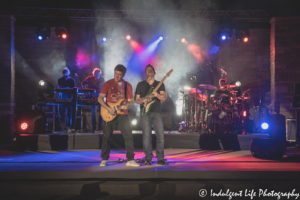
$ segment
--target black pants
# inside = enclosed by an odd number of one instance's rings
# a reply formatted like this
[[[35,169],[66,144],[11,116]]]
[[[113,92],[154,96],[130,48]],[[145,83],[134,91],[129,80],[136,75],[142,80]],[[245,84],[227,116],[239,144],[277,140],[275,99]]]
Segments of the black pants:
[[[102,139],[102,147],[101,156],[102,160],[108,160],[110,152],[110,146],[109,141],[112,137],[113,132],[117,124],[125,141],[125,148],[127,152],[126,156],[128,161],[133,160],[134,160],[134,149],[132,131],[128,115],[118,115],[113,121],[109,122],[104,122],[104,125]]]
[[[71,127],[72,123],[72,106],[70,105],[66,106],[68,105],[60,105],[58,106],[59,112],[58,111],[59,116],[60,126],[62,130],[66,130],[66,127]]]

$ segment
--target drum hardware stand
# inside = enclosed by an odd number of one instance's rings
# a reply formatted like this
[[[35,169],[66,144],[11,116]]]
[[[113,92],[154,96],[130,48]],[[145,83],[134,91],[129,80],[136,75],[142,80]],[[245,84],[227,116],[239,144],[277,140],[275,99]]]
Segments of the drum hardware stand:
[[[194,118],[194,132],[198,132],[197,119],[197,99],[198,95],[197,90],[197,78],[198,74],[204,70],[208,65],[212,65],[212,62],[208,62],[210,63],[205,64],[202,69],[195,74],[191,79],[192,80],[194,80],[194,88],[196,89],[195,98],[195,102],[194,106],[195,104],[194,111],[195,109]],[[202,107],[203,103],[201,100],[200,105],[200,110]],[[202,120],[201,126],[203,126],[203,122]],[[203,97],[202,95],[202,99],[203,101]]]

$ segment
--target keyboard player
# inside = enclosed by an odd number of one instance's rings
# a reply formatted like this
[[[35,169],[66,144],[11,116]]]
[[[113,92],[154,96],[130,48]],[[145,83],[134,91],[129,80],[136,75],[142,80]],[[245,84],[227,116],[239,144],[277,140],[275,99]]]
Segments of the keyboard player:
[[[88,76],[83,82],[82,85],[87,88],[96,89],[96,93],[89,95],[94,95],[89,97],[90,98],[94,98],[96,103],[102,87],[105,81],[103,77],[101,77],[101,69],[97,68],[96,67],[93,71],[92,76]],[[92,132],[94,133],[96,129],[97,123],[96,119],[98,118],[98,130],[101,130],[102,126],[102,118],[100,114],[100,105],[90,105],[91,109],[92,125]],[[97,113],[97,118],[96,116]]]
[[[72,118],[72,105],[60,105],[58,106],[59,114],[59,120],[60,124],[61,132],[69,132],[71,131],[70,126],[71,128]],[[62,74],[63,72],[63,77],[59,78],[58,81],[58,88],[67,89],[76,87],[75,86],[75,81],[74,79],[70,77],[70,71],[67,67],[63,69]],[[70,93],[60,93],[59,98],[60,99],[72,99],[72,97]]]

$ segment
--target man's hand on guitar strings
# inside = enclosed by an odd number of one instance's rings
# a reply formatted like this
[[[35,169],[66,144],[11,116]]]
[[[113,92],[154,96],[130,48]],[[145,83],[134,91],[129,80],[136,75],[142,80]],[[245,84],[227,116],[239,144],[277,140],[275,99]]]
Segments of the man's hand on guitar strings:
[[[108,109],[109,114],[114,115],[116,114],[116,110],[115,110],[111,108]]]

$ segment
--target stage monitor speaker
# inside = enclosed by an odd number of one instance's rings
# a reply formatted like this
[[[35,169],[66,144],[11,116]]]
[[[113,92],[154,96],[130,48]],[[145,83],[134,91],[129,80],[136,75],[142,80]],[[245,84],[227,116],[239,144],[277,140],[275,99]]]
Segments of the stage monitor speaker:
[[[253,156],[254,157],[264,159],[273,159],[278,160],[282,159],[286,151],[286,141],[282,139],[274,138],[253,138],[251,144],[251,153]]]
[[[214,134],[201,134],[199,138],[199,143],[200,149],[205,150],[220,150],[222,149],[219,142],[219,136],[218,136]]]
[[[297,127],[296,126],[296,119],[286,119],[286,141],[292,142],[296,142]]]

